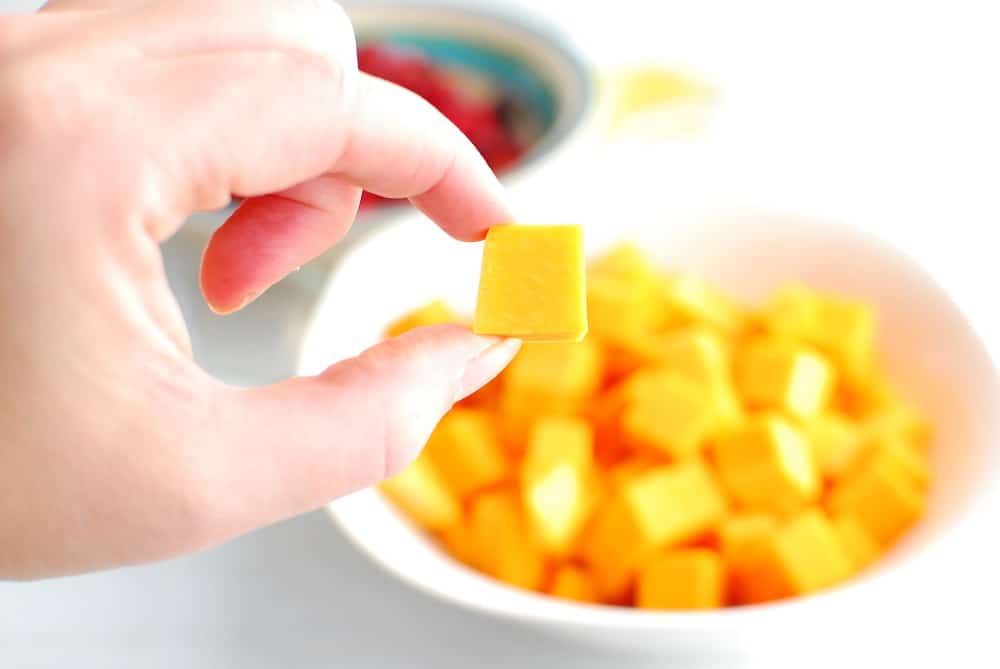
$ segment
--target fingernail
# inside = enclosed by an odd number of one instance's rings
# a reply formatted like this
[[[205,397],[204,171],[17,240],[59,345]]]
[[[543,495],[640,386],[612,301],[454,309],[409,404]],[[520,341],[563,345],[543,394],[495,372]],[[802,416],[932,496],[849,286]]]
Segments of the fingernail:
[[[502,339],[491,345],[475,356],[468,362],[462,375],[459,380],[454,401],[460,401],[485,385],[494,378],[509,364],[520,348],[522,342],[517,339]]]
[[[263,290],[256,291],[246,294],[236,305],[228,307],[217,307],[209,303],[209,308],[216,314],[222,316],[230,315],[239,311],[255,300],[263,294]]]

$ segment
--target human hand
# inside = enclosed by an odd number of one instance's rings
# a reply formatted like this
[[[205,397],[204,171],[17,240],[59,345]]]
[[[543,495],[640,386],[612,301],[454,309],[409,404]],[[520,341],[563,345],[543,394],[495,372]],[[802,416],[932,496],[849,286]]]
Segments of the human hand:
[[[235,389],[210,377],[192,362],[186,328],[165,277],[159,247],[193,211],[219,208],[235,195],[247,198],[207,245],[200,279],[207,302],[218,312],[234,312],[292,270],[336,243],[354,221],[362,187],[384,196],[407,197],[449,234],[470,242],[509,218],[498,182],[475,150],[453,126],[422,100],[400,88],[357,72],[353,31],[341,8],[327,0],[62,0],[36,14],[0,18],[0,314],[0,577],[31,578],[155,560],[199,549],[262,525],[305,511],[396,472],[416,454],[445,410],[497,374],[516,352],[517,342],[478,337],[455,325],[421,329],[377,346],[316,376],[253,389]],[[404,281],[387,268],[385,281]]]

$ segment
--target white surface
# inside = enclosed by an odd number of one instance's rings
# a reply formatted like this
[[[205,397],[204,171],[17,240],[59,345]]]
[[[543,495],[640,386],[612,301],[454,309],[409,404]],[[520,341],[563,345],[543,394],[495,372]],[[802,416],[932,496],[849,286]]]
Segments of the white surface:
[[[987,539],[1000,506],[990,493],[1000,486],[1000,420],[994,411],[1000,404],[1000,382],[988,354],[950,299],[919,266],[855,226],[817,221],[808,217],[755,211],[704,211],[699,206],[664,209],[638,204],[614,229],[602,224],[602,209],[565,212],[586,225],[587,254],[599,254],[621,238],[637,242],[661,266],[708,278],[743,300],[758,304],[777,287],[793,281],[857,297],[875,306],[879,313],[879,345],[888,373],[935,425],[933,460],[935,479],[928,516],[875,570],[847,586],[822,595],[775,606],[744,608],[705,613],[661,613],[575,605],[508,588],[457,564],[402,517],[382,495],[370,489],[331,504],[329,510],[349,537],[391,573],[434,596],[470,610],[489,613],[502,620],[529,621],[560,639],[574,639],[598,648],[646,649],[691,657],[744,657],[744,646],[756,644],[756,658],[795,639],[798,646],[820,642],[836,626],[842,645],[856,648],[864,632],[888,617],[912,633],[917,624],[909,594],[918,591],[937,608],[953,611],[953,624],[977,623],[980,601],[1000,596],[1000,583],[990,583],[993,566],[1000,558],[1000,546]],[[459,279],[478,270],[482,248],[452,241],[431,226],[415,224],[385,230],[363,242],[343,261],[322,298],[303,343],[301,369],[308,374],[320,373],[333,360],[355,354],[374,343],[398,314],[439,297],[466,315],[472,312],[476,290]],[[403,284],[385,284],[380,269],[390,265],[409,280]],[[677,173],[670,182],[684,187],[687,182]],[[363,296],[356,291],[359,284],[373,287]],[[348,323],[340,316],[346,312],[356,316]],[[404,251],[421,248],[419,257]]]
[[[1000,103],[994,82],[1000,54],[993,3],[758,2],[754,3],[616,1],[604,4],[551,0],[532,4],[554,12],[600,62],[622,62],[645,56],[687,65],[719,85],[725,102],[710,142],[728,150],[725,162],[699,161],[697,148],[672,145],[664,150],[678,157],[690,151],[693,168],[727,183],[727,197],[851,217],[862,211],[878,222],[878,232],[900,242],[926,264],[958,300],[988,342],[1000,344],[1000,322],[991,288],[997,283],[996,252],[988,241],[1000,217],[995,191],[1000,159]],[[33,584],[0,585],[0,667],[307,667],[628,666],[634,664],[548,641],[521,628],[497,624],[433,602],[383,576],[333,531],[323,516],[314,514],[260,532],[201,555],[154,566]],[[288,373],[307,307],[301,293],[287,284],[245,314],[230,320],[215,319],[200,307],[189,249],[179,243],[168,246],[168,268],[192,328],[198,360],[233,382],[264,382]],[[955,624],[954,611],[925,610],[940,625],[937,635],[916,635],[902,645],[882,644],[881,652],[915,666],[932,666],[945,658],[958,667],[997,666],[997,650],[990,645],[991,602],[984,597],[982,623]],[[637,149],[647,177],[630,176],[633,189],[671,197],[671,186],[657,168],[656,156]],[[0,10],[20,9],[40,4],[31,0],[0,0]],[[913,608],[923,610],[923,591],[912,594]],[[857,657],[851,665],[880,666]],[[837,643],[815,651],[823,658]]]

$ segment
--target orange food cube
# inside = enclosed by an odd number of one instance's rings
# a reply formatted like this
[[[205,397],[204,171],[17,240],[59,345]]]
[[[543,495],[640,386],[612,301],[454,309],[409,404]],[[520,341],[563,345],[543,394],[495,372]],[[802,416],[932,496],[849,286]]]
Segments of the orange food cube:
[[[617,279],[633,286],[650,285],[656,283],[659,274],[640,248],[631,243],[625,242],[614,246],[603,255],[595,259],[588,266],[588,277],[608,277]]]
[[[417,523],[428,530],[435,531],[442,530],[458,524],[461,520],[461,510],[458,500],[434,465],[428,458],[421,456],[398,474],[382,482],[379,487],[392,501]]]
[[[729,516],[721,525],[719,535],[721,552],[728,569],[728,597],[733,604],[745,604],[779,599],[788,595],[789,587],[781,574],[772,568],[773,547],[778,529],[777,521],[773,516],[758,513]]]
[[[502,225],[489,229],[486,238],[473,329],[477,334],[510,336],[532,341],[580,341],[587,332],[587,310],[585,290],[585,265],[582,227],[575,225],[530,226],[526,225]]]
[[[810,450],[800,432],[784,419],[776,416],[762,416],[749,421],[741,428],[722,438],[716,443],[713,451],[720,478],[731,496],[746,509],[785,514],[791,513],[817,498],[820,492],[820,481]]]
[[[425,449],[426,456],[433,462],[451,489],[460,497],[464,497],[476,491],[504,480],[508,474],[506,456],[497,437],[490,413],[481,410],[455,408],[442,419],[431,436]]]
[[[712,396],[712,403],[718,406],[721,420],[731,426],[742,418],[743,411],[731,379],[728,346],[719,334],[707,328],[686,328],[644,338],[643,355],[649,364],[677,372],[709,389]]]
[[[795,416],[806,418],[815,416],[829,404],[834,386],[834,370],[828,361],[818,353],[777,340],[762,340],[751,344],[742,352],[737,361],[736,383],[744,399],[753,408],[782,409]]]
[[[818,293],[798,285],[790,285],[775,292],[768,307],[768,323],[775,332],[811,343],[825,352],[834,360],[846,381],[853,386],[860,385],[870,376],[874,359],[874,343],[875,323],[874,314],[869,306]]]
[[[813,508],[802,512],[777,531],[775,543],[775,554],[778,566],[787,578],[794,594],[804,594],[828,587],[845,579],[853,573],[853,560],[841,541],[838,533],[829,520],[821,511]]]
[[[593,569],[594,577],[602,596],[613,599],[619,598],[628,587],[639,564],[655,549],[679,544],[707,533],[720,521],[725,512],[725,500],[708,468],[696,459],[678,464],[654,468],[630,480],[599,509],[583,540],[582,556]]]
[[[482,493],[474,498],[470,512],[470,527],[477,545],[477,562],[484,571],[495,578],[525,589],[537,590],[542,584],[545,568],[545,560],[542,552],[532,539],[522,516],[519,497],[513,490],[497,490]]]
[[[451,556],[460,562],[476,569],[479,563],[477,540],[475,535],[470,527],[462,522],[450,526],[443,530],[440,535],[441,543]]]
[[[640,608],[655,609],[708,609],[720,607],[723,603],[725,572],[722,560],[716,552],[705,549],[678,549],[664,552],[650,559],[640,570],[637,581],[636,603]]]
[[[524,509],[537,542],[547,552],[557,555],[566,555],[590,514],[592,501],[589,488],[593,463],[593,431],[589,424],[579,418],[549,417],[538,421],[531,432],[521,471],[521,481]]]
[[[637,286],[616,276],[592,276],[588,278],[587,295],[588,315],[591,334],[603,342],[615,345],[628,345],[629,341],[637,338],[654,324],[658,316],[658,302],[652,285],[645,284]]]
[[[388,337],[394,337],[416,328],[425,326],[457,322],[458,318],[447,306],[443,301],[435,300],[407,314],[390,324],[385,332]]]
[[[849,515],[839,515],[832,520],[841,542],[852,561],[854,571],[859,571],[867,567],[878,558],[882,550],[878,542],[857,519]]]
[[[880,440],[890,438],[902,438],[921,450],[927,449],[933,435],[931,427],[926,418],[905,407],[895,407],[884,411],[867,416],[862,422],[862,430],[866,439],[871,440]]]
[[[668,312],[675,314],[689,323],[708,325],[726,334],[737,334],[746,324],[746,316],[736,303],[706,282],[691,276],[683,275],[669,278],[665,283],[664,297]]]
[[[637,396],[625,409],[621,419],[622,438],[634,448],[653,450],[675,458],[680,458],[697,454],[720,425],[720,408],[708,387],[698,384],[677,373],[670,372],[658,376],[649,387],[636,390],[636,383],[632,386]]]
[[[827,504],[833,514],[853,517],[882,546],[888,546],[923,515],[926,501],[918,481],[914,480],[912,474],[890,459],[882,458],[873,458],[857,472],[838,483],[830,493]]]
[[[863,455],[866,449],[866,442],[860,428],[846,417],[836,413],[825,413],[804,423],[802,430],[813,455],[817,467],[822,475],[828,479],[838,479],[854,466]]]
[[[571,565],[561,565],[555,571],[548,592],[555,597],[585,603],[594,603],[599,601],[596,590],[591,578],[585,570],[579,567]]]

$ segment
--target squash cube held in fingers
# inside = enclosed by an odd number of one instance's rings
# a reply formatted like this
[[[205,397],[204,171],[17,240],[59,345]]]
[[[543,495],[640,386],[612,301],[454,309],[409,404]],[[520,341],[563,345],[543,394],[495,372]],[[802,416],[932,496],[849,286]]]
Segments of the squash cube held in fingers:
[[[541,226],[502,225],[490,229],[486,237],[473,330],[478,334],[516,337],[529,341],[579,341],[588,333],[585,286],[585,265],[582,227],[566,225]]]

